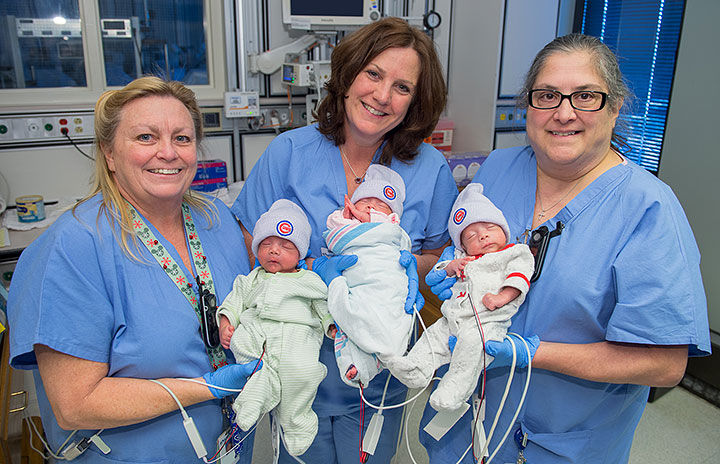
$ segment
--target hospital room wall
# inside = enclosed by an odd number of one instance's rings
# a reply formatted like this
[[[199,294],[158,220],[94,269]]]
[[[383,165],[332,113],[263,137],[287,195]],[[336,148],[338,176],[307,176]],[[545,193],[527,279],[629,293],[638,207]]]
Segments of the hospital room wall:
[[[454,122],[453,151],[489,151],[493,147],[496,93],[499,77],[499,67],[502,30],[505,1],[481,2],[455,1],[453,5],[452,22],[452,37],[448,75],[448,98],[446,116]]]
[[[717,43],[717,21],[720,16],[720,3],[716,0],[687,0],[670,105],[666,133],[661,158],[659,177],[671,186],[681,202],[687,215],[698,243],[702,257],[701,267],[707,297],[711,330],[720,335],[720,248],[718,244],[718,232],[720,228],[720,207],[716,204],[720,196],[720,158],[718,154],[718,109],[720,105],[720,88],[716,79],[720,72],[720,55],[713,49]]]

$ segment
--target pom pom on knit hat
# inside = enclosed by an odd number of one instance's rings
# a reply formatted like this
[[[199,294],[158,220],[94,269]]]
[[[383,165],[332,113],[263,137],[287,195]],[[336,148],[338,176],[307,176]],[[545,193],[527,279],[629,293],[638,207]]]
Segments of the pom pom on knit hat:
[[[461,234],[466,227],[477,222],[484,222],[496,224],[501,227],[505,235],[507,241],[509,241],[510,235],[509,227],[503,214],[487,197],[483,195],[483,185],[478,183],[471,183],[464,188],[457,198],[453,206],[451,215],[448,222],[448,230],[455,248],[464,250],[461,241]]]
[[[354,192],[351,198],[352,203],[365,198],[377,198],[386,203],[394,213],[402,217],[403,209],[403,204],[405,197],[405,185],[401,176],[391,169],[385,166],[377,164],[373,164],[368,167],[363,181]]]
[[[252,251],[256,257],[258,253],[258,246],[265,238],[274,236],[289,240],[294,244],[298,251],[300,259],[306,258],[308,250],[311,233],[311,227],[304,211],[297,205],[291,201],[286,199],[281,199],[274,202],[268,211],[262,214],[256,223],[253,230]]]

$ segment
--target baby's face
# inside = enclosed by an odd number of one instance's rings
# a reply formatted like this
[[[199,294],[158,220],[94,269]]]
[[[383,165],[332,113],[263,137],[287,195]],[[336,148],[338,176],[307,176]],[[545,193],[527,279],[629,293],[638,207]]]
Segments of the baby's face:
[[[506,239],[505,234],[501,227],[496,224],[485,222],[477,222],[470,225],[464,229],[461,235],[461,243],[467,255],[479,255],[501,250],[506,244]]]
[[[269,273],[284,272],[294,272],[300,259],[298,250],[293,243],[289,240],[274,236],[263,239],[258,247],[258,254],[257,258],[261,266]]]
[[[354,204],[357,209],[364,213],[369,213],[372,208],[376,211],[384,213],[388,215],[392,213],[391,207],[381,200],[377,198],[364,198],[359,200]]]

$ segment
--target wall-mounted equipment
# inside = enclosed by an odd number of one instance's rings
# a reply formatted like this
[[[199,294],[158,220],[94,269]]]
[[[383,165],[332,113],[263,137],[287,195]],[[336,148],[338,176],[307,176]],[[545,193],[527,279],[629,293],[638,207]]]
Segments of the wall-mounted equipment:
[[[379,20],[381,16],[377,0],[283,0],[283,22],[293,28],[310,30],[319,29],[328,29],[332,30],[349,26],[361,26]]]
[[[131,21],[128,19],[101,19],[101,26],[102,36],[110,38],[132,38],[132,34]]]

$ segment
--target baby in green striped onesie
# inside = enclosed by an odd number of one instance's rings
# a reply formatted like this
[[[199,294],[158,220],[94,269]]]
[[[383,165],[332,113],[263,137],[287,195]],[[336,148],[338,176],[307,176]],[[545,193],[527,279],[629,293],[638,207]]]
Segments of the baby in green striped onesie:
[[[308,449],[317,434],[318,420],[311,407],[319,384],[325,377],[327,369],[319,360],[319,352],[324,335],[328,335],[334,326],[327,308],[327,287],[317,274],[305,269],[298,269],[298,261],[307,254],[311,229],[306,216],[300,207],[288,200],[277,200],[258,220],[253,231],[252,251],[261,264],[246,276],[240,275],[235,279],[232,290],[218,309],[218,321],[223,347],[231,349],[237,362],[262,358],[263,368],[252,375],[233,404],[237,423],[246,432],[267,412],[271,411],[282,429],[286,449],[292,455],[301,455]]]

